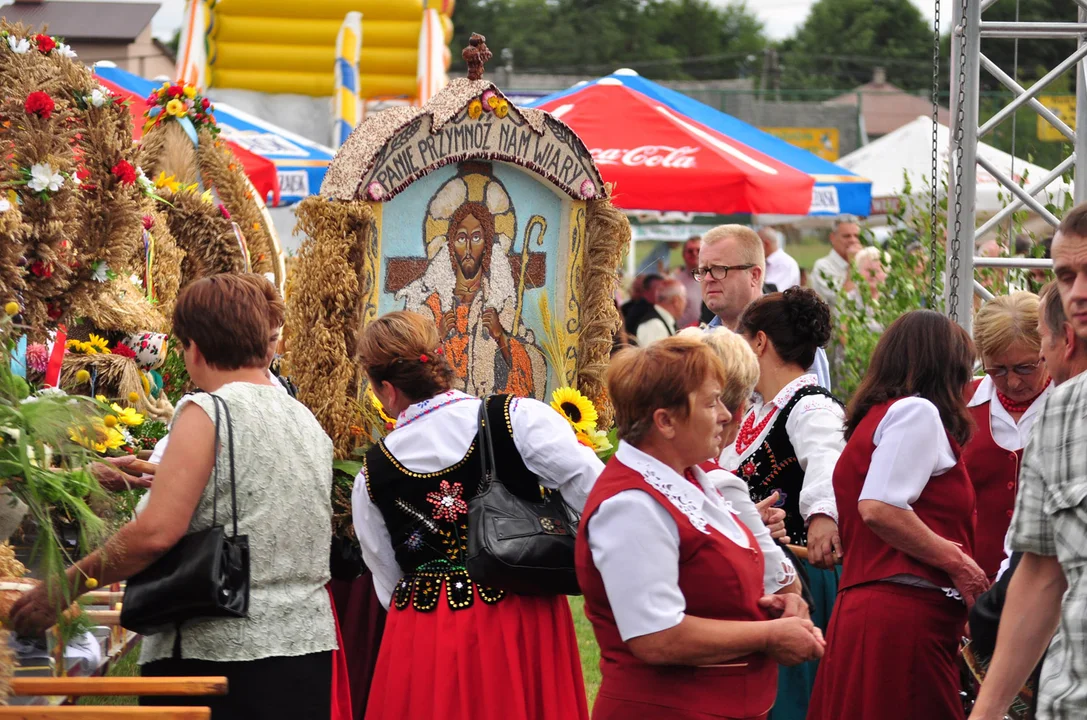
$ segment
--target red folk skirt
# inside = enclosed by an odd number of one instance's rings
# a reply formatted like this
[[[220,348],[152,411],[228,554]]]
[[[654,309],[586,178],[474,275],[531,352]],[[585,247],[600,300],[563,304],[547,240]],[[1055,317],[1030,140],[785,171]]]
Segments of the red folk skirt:
[[[568,602],[564,596],[540,597],[509,595],[491,606],[477,598],[470,608],[450,610],[444,588],[433,612],[418,612],[410,605],[403,610],[390,609],[367,705],[366,720],[404,720],[408,718],[440,718],[450,720],[589,720],[576,637]]]
[[[936,590],[885,582],[874,582],[840,591],[828,628],[826,653],[821,660],[806,720],[961,720],[964,716],[957,660],[957,651],[967,616],[965,605]]]

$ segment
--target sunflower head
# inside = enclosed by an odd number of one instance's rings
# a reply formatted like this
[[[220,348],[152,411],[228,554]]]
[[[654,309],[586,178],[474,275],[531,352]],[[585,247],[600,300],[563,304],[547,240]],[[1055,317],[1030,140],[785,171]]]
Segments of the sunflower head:
[[[88,339],[84,344],[86,346],[94,350],[88,354],[94,354],[98,353],[105,354],[110,354],[108,343],[104,338],[91,332]]]
[[[555,390],[552,396],[551,406],[567,420],[577,432],[586,433],[595,429],[598,416],[595,408],[591,401],[574,388],[564,387]]]

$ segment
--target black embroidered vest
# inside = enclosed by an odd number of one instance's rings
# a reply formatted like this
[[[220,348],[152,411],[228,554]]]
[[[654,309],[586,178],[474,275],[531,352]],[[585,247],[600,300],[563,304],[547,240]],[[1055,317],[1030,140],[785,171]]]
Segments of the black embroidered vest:
[[[431,611],[437,606],[444,583],[450,608],[454,610],[471,607],[476,593],[484,603],[495,604],[504,596],[504,591],[478,586],[471,580],[465,568],[468,530],[468,503],[477,493],[481,477],[481,464],[477,438],[462,459],[450,467],[435,473],[415,473],[401,466],[381,441],[365,454],[364,463],[368,495],[384,518],[399,566],[404,574],[394,591],[393,604],[400,611],[410,604],[418,611]],[[510,412],[513,396],[493,396],[488,404],[487,417],[494,445],[496,465],[503,470],[502,480],[512,492],[526,499],[539,498],[540,488],[538,478],[527,469],[513,441]]]
[[[804,471],[800,466],[786,428],[789,416],[798,403],[804,398],[815,395],[822,395],[841,405],[840,401],[824,388],[812,385],[800,389],[777,415],[770,430],[759,447],[740,464],[737,472],[748,484],[752,500],[758,503],[777,491],[780,496],[777,506],[786,510],[786,530],[792,545],[806,546],[807,538],[805,523],[799,509],[799,499],[804,479]]]

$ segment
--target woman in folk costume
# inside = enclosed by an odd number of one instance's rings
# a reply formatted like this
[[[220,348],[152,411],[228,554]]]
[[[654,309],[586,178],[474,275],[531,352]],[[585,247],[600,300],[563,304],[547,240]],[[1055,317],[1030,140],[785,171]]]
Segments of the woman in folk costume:
[[[839,583],[836,563],[841,556],[832,474],[844,445],[843,433],[844,415],[841,404],[805,369],[811,366],[817,349],[830,340],[831,318],[828,306],[810,289],[797,287],[762,297],[746,309],[736,329],[758,355],[760,374],[755,390],[762,399],[747,412],[735,441],[723,449],[721,465],[745,479],[755,502],[777,495],[779,504],[786,512],[786,533],[794,544],[807,548],[806,560],[801,549],[797,561],[813,601],[812,621],[824,631],[827,627]],[[818,666],[816,662],[781,669],[777,699],[772,716],[780,720],[804,719]]]
[[[963,329],[935,311],[918,310],[903,315],[892,323],[875,348],[867,373],[850,404],[846,428],[847,444],[833,475],[844,555],[839,594],[829,628],[827,652],[820,666],[808,716],[809,720],[938,720],[963,718],[957,652],[968,606],[988,585],[984,573],[972,559],[976,497],[959,448],[969,439],[972,424],[963,391],[970,378],[975,356],[970,338]]]
[[[774,702],[778,663],[795,664],[822,655],[822,634],[807,618],[807,607],[796,592],[767,594],[763,552],[751,531],[717,492],[699,465],[716,454],[729,416],[720,397],[727,381],[720,359],[698,339],[672,337],[646,347],[625,349],[614,357],[608,375],[608,390],[615,409],[620,446],[593,488],[583,514],[576,549],[578,577],[601,653],[602,684],[593,711],[594,720],[707,720],[713,718],[764,719]]]
[[[366,711],[367,720],[440,717],[452,720],[535,720],[539,718],[588,719],[588,715],[575,633],[567,600],[559,596],[520,596],[476,584],[466,571],[468,506],[481,481],[481,463],[477,434],[481,400],[450,388],[453,374],[443,355],[434,321],[420,314],[400,310],[381,317],[367,325],[359,342],[359,357],[374,392],[397,424],[387,437],[368,451],[353,491],[354,525],[379,598],[389,611]],[[551,408],[535,400],[496,395],[486,409],[492,433],[496,463],[509,490],[527,499],[539,498],[540,486],[560,491],[570,506],[580,510],[602,466],[592,450],[579,444],[567,422]]]
[[[963,449],[963,458],[977,497],[977,525],[974,558],[992,583],[1006,556],[1004,540],[1013,514],[1022,454],[1035,420],[1040,414],[1051,387],[1050,373],[1040,356],[1039,299],[1033,293],[1020,292],[998,297],[985,303],[975,317],[974,340],[986,375],[972,383],[968,392],[968,405],[975,424],[975,432]]]

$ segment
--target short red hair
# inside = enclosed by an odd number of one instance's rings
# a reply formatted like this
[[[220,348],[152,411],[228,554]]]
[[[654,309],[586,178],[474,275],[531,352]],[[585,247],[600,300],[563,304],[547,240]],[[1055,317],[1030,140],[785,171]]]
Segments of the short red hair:
[[[608,390],[615,413],[615,420],[619,438],[635,445],[642,441],[652,426],[654,413],[659,409],[674,411],[684,418],[690,413],[690,396],[699,390],[708,379],[714,379],[724,388],[726,381],[725,367],[717,354],[699,339],[675,336],[654,343],[644,348],[637,347],[624,349],[612,358],[607,377]]]

